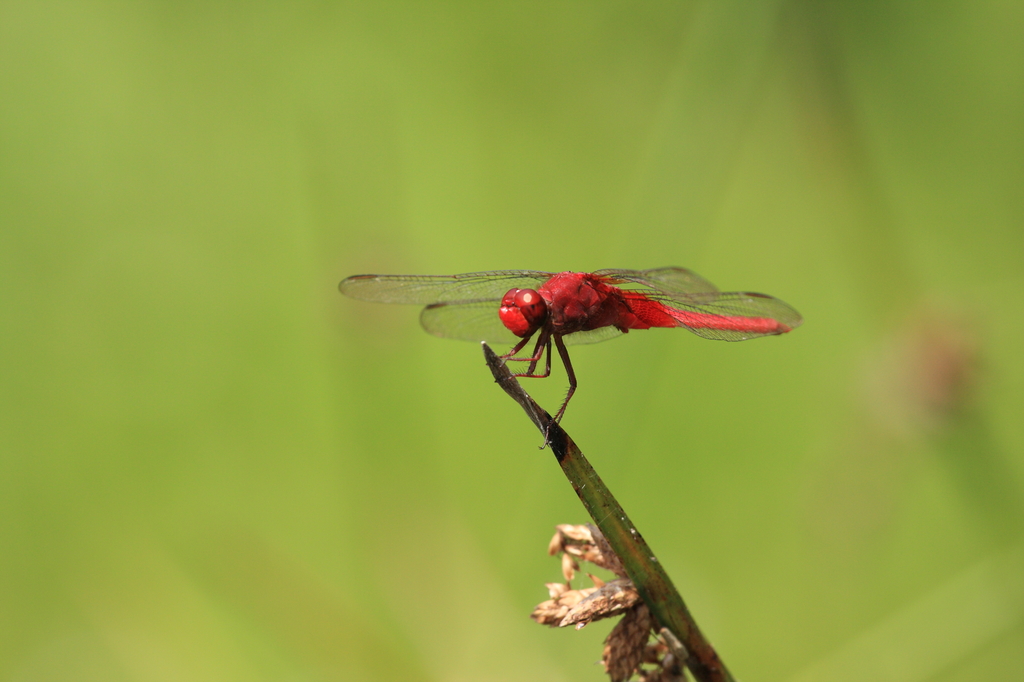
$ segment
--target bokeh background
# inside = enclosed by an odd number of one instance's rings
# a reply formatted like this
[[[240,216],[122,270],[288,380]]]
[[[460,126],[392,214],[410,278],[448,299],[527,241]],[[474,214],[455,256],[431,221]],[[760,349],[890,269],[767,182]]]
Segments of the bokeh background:
[[[656,3],[2,2],[0,17],[0,680],[604,680],[599,655],[610,621],[578,631],[540,628],[527,615],[561,573],[545,550],[555,524],[587,521],[575,495],[519,408],[494,387],[477,347],[423,334],[414,308],[361,303],[337,294],[340,278],[366,272],[436,274],[510,268],[553,270],[689,266],[726,290],[764,291],[792,303],[807,320],[794,334],[738,344],[708,342],[682,331],[653,330],[573,351],[580,387],[564,422],[655,550],[728,666],[746,681],[1022,679],[1024,671],[1024,5],[1004,2],[879,3],[729,2]],[[560,368],[526,388],[550,408],[565,394]]]

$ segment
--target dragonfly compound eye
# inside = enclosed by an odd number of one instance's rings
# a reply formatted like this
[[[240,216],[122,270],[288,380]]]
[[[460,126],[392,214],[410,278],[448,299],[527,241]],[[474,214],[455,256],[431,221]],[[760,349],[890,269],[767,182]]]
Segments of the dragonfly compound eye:
[[[537,291],[530,289],[511,289],[503,297],[499,314],[501,320],[505,326],[517,336],[524,337],[531,335],[541,326],[547,316],[547,304]]]

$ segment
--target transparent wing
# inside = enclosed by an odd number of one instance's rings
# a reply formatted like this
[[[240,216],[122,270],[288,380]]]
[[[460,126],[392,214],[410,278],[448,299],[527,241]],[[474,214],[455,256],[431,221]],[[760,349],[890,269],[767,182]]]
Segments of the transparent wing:
[[[623,333],[613,326],[606,326],[594,330],[584,331],[569,334],[562,337],[566,345],[580,345],[596,343],[623,335]]]
[[[640,271],[635,270],[607,269],[597,271],[593,274],[610,278],[613,283],[630,282],[668,294],[684,294],[717,293],[718,289],[715,285],[688,269],[676,267],[665,267]]]
[[[435,303],[424,308],[420,315],[420,323],[427,332],[445,339],[460,339],[464,341],[484,341],[496,347],[513,346],[521,340],[504,326],[498,314],[499,301],[493,300],[483,301],[461,301],[457,303]],[[579,332],[562,336],[565,345],[580,346],[589,343],[598,343],[624,334],[613,327],[603,327],[587,332]]]
[[[420,320],[421,324],[426,331],[438,337],[480,342],[485,341],[499,348],[514,345],[520,340],[503,325],[498,315],[500,301],[496,299],[473,301],[461,301],[457,303],[439,303],[428,306],[421,311]]]
[[[421,324],[426,331],[438,337],[480,342],[485,341],[499,348],[515,345],[521,339],[510,332],[502,323],[498,314],[499,302],[494,299],[478,301],[462,302],[454,304],[441,303],[428,306],[421,311],[420,320]],[[596,343],[621,335],[620,331],[613,327],[605,327],[594,330],[574,333],[562,337],[566,345],[579,345]]]
[[[346,278],[338,285],[341,293],[357,299],[375,302],[430,305],[438,303],[475,302],[488,299],[499,300],[511,288],[537,288],[552,277],[553,273],[519,270],[482,272],[440,276],[418,275],[358,275]]]

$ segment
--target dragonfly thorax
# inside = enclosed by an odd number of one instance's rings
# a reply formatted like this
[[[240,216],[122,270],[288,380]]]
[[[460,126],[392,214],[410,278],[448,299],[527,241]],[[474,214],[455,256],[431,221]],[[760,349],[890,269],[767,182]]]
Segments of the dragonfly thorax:
[[[517,336],[524,338],[530,336],[542,326],[548,315],[548,309],[546,301],[536,290],[512,288],[508,291],[502,299],[499,316],[504,326]]]

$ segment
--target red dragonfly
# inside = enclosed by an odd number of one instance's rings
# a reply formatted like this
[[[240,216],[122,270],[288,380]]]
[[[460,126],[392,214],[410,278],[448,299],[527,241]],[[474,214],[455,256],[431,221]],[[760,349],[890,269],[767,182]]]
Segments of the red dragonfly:
[[[785,302],[762,293],[720,292],[714,285],[688,269],[670,267],[646,270],[605,269],[590,273],[558,273],[518,270],[482,272],[443,276],[359,275],[346,278],[338,287],[343,294],[366,301],[425,305],[419,320],[427,331],[439,337],[515,345],[501,357],[507,361],[529,362],[528,369],[516,375],[523,377],[549,377],[553,342],[568,373],[569,390],[554,420],[559,421],[578,385],[565,344],[599,342],[635,329],[658,327],[683,327],[703,338],[736,341],[789,332],[803,323],[800,314]],[[515,357],[536,334],[537,339],[531,356]],[[545,370],[538,375],[537,366],[546,355]]]

